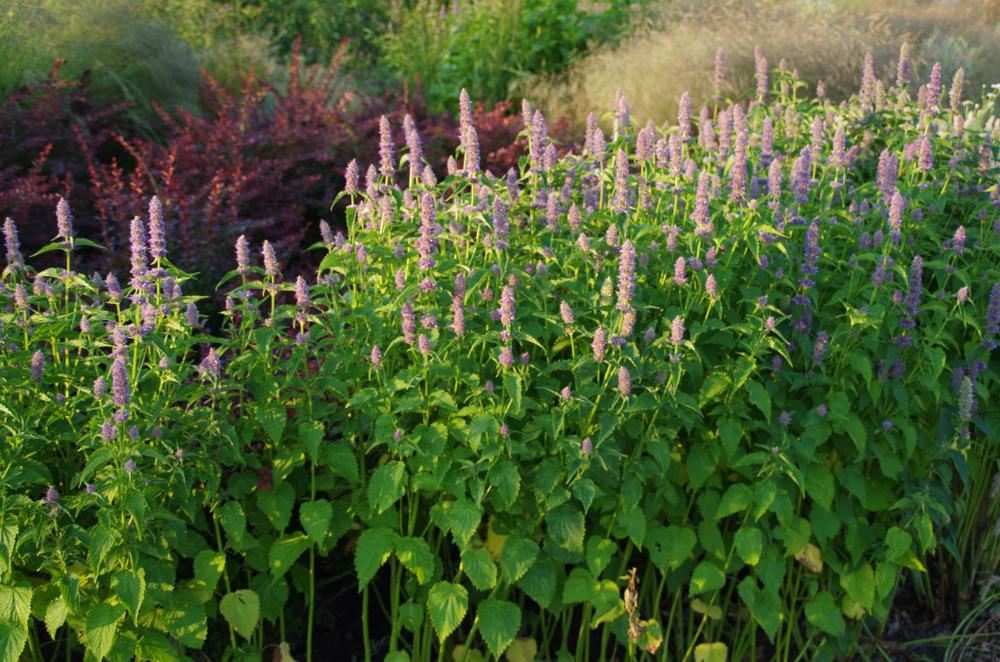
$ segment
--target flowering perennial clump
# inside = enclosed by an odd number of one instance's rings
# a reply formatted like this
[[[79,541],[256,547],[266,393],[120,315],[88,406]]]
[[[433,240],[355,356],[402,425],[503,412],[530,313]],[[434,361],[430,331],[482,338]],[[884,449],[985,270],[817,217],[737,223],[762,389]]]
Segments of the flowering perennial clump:
[[[998,570],[997,504],[987,499],[1000,455],[1000,419],[985,403],[997,400],[1000,329],[1000,206],[994,101],[963,102],[961,74],[942,100],[942,68],[935,65],[922,92],[911,90],[918,73],[902,50],[895,85],[879,80],[873,57],[862,62],[858,95],[840,105],[799,95],[794,73],[755,49],[756,86],[737,102],[720,98],[728,54],[716,53],[713,100],[680,99],[677,124],[637,126],[621,93],[605,125],[591,115],[580,151],[558,144],[530,102],[523,107],[528,152],[519,169],[496,174],[483,167],[468,94],[460,95],[461,150],[444,173],[425,163],[417,126],[405,117],[398,149],[391,120],[380,119],[378,163],[346,165],[347,227],[320,226],[318,272],[285,277],[274,244],[236,240],[234,268],[220,283],[227,305],[216,315],[188,290],[192,277],[171,263],[169,225],[158,197],[149,196],[148,217],[131,219],[130,277],[73,272],[75,251],[95,246],[75,234],[70,207],[60,200],[51,251],[64,251],[67,267],[37,272],[24,260],[13,221],[4,221],[5,261],[0,287],[0,594],[32,609],[0,617],[15,660],[43,621],[52,637],[86,648],[90,658],[174,659],[200,647],[208,658],[269,654],[282,638],[305,641],[300,658],[312,659],[318,585],[346,582],[357,601],[358,657],[425,660],[469,655],[517,658],[630,659],[640,649],[670,659],[847,658],[887,621],[897,587],[911,580],[918,599],[934,602],[929,585],[967,597]]]

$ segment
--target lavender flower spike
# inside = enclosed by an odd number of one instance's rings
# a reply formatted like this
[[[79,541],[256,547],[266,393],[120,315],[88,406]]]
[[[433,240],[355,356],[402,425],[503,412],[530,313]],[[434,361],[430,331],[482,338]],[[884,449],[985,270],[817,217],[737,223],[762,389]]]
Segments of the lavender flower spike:
[[[41,350],[37,350],[33,355],[31,359],[31,380],[41,385],[43,375],[44,363],[44,356]]]
[[[686,261],[684,257],[678,257],[675,263],[673,281],[678,285],[683,285],[687,283],[686,272]]]
[[[387,118],[383,115],[380,119],[379,129],[380,139],[379,147],[380,165],[379,171],[381,175],[387,178],[393,177],[395,173],[395,165],[394,148],[392,139],[391,126]]]
[[[623,149],[619,149],[616,155],[615,164],[615,182],[614,209],[615,213],[625,213],[628,211],[629,199],[628,180],[629,174],[628,159]]]
[[[309,287],[304,278],[301,275],[297,277],[295,285],[295,298],[296,306],[301,309],[308,308],[310,304]]]
[[[6,248],[7,269],[12,271],[24,268],[23,257],[20,251],[20,244],[15,223],[9,216],[4,222],[3,231]]]
[[[370,355],[370,359],[372,364],[375,368],[379,368],[381,364],[382,360],[382,353],[380,349],[376,344],[371,349]]]
[[[603,361],[607,346],[607,337],[603,327],[599,327],[594,333],[594,337],[592,343],[592,348],[594,360],[599,363]]]
[[[163,214],[163,207],[159,197],[154,195],[150,200],[148,209],[149,223],[149,248],[150,256],[155,260],[159,260],[165,258],[166,254],[166,233]]]
[[[68,244],[71,244],[73,239],[73,217],[68,203],[64,198],[60,197],[58,201],[56,211],[58,236]]]
[[[714,60],[714,88],[715,96],[718,97],[725,80],[726,66],[726,52],[724,48],[720,46],[716,52]]]
[[[575,323],[575,316],[573,311],[569,304],[565,301],[561,301],[560,306],[560,314],[565,325],[569,326]]]
[[[127,370],[124,356],[119,355],[114,360],[111,371],[112,383],[113,402],[116,407],[123,408],[127,406],[129,401],[129,388]]]
[[[270,277],[275,278],[280,275],[278,259],[275,251],[270,241],[264,239],[262,250],[263,260],[266,274]]]
[[[682,344],[684,335],[684,318],[678,315],[672,320],[671,329],[671,343],[676,350]]]
[[[344,192],[352,196],[358,193],[360,184],[360,173],[359,166],[356,159],[352,159],[346,168],[345,177],[345,185]]]
[[[221,371],[220,361],[214,347],[209,349],[208,353],[199,365],[199,373],[203,376],[208,376],[215,379],[219,378]]]
[[[241,275],[245,276],[249,272],[250,266],[250,249],[248,241],[244,235],[240,235],[237,240],[235,246],[237,265],[237,272]]]
[[[505,286],[502,291],[500,302],[500,316],[501,322],[504,327],[510,327],[514,321],[515,313],[515,301],[513,289],[509,286]]]
[[[141,220],[137,215],[131,220],[130,235],[131,265],[131,273],[133,280],[137,282],[146,275],[148,266],[147,261],[147,251],[145,231]]]
[[[632,385],[631,384],[631,377],[629,371],[626,366],[620,366],[618,373],[618,390],[623,397],[628,398],[631,394]]]
[[[618,298],[617,308],[623,311],[630,308],[633,299],[635,288],[635,280],[636,254],[634,246],[630,240],[626,240],[622,246],[619,257],[618,286],[618,290],[617,294]]]

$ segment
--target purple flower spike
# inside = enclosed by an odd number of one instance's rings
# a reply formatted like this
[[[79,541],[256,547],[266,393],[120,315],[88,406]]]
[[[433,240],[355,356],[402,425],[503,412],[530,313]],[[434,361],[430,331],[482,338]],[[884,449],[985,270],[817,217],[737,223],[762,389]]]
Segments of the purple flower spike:
[[[148,207],[149,225],[149,246],[150,256],[155,260],[159,260],[165,258],[166,254],[166,233],[163,212],[163,207],[159,197],[154,195],[151,199]]]
[[[686,272],[686,261],[684,257],[680,257],[675,261],[673,281],[678,285],[683,285],[687,283]]]
[[[719,47],[716,52],[714,60],[714,84],[715,96],[719,95],[724,84],[726,69],[726,52],[723,47]]]
[[[912,66],[910,60],[910,54],[911,46],[907,43],[903,43],[900,48],[899,58],[897,68],[897,74],[896,85],[901,88],[910,84],[912,76]]]
[[[717,282],[714,274],[709,274],[705,282],[705,289],[710,299],[714,300],[718,298]]]
[[[296,306],[301,309],[309,308],[310,304],[309,287],[303,276],[298,276],[295,285],[295,298]]]
[[[430,354],[431,350],[430,342],[428,338],[425,334],[420,334],[417,341],[418,349],[422,355],[426,356]]]
[[[709,215],[709,173],[703,170],[700,175],[696,193],[695,208],[692,217],[695,224],[695,233],[699,236],[705,238],[709,237],[713,230]]]
[[[41,385],[43,375],[44,365],[44,355],[40,349],[33,354],[31,361],[31,380]]]
[[[942,68],[940,62],[933,64],[929,82],[927,86],[926,107],[932,110],[936,110],[939,104],[942,85]]]
[[[455,295],[452,300],[452,316],[453,314],[452,329],[457,337],[463,337],[465,330],[465,322],[463,301],[461,296]]]
[[[671,343],[675,349],[675,350],[679,348],[683,341],[685,331],[684,324],[684,320],[682,316],[678,315],[672,320],[671,329]]]
[[[892,194],[889,211],[889,224],[891,229],[897,233],[901,231],[902,221],[902,216],[905,205],[905,200],[897,189]]]
[[[206,375],[214,379],[218,379],[221,374],[221,365],[220,360],[216,352],[214,347],[209,349],[208,353],[199,365],[199,373],[204,376]]]
[[[348,165],[345,172],[345,187],[344,191],[348,194],[352,196],[358,193],[360,184],[360,170],[356,159],[352,159]]]
[[[73,217],[68,203],[64,198],[60,197],[58,201],[56,211],[58,236],[67,244],[71,244],[74,236],[73,229]]]
[[[994,335],[1000,332],[1000,282],[996,282],[992,288],[986,318],[986,333],[989,335]]]
[[[191,329],[196,329],[199,325],[199,312],[195,302],[189,302],[186,308],[186,322]]]
[[[594,360],[599,363],[603,361],[607,347],[607,337],[603,327],[598,327],[594,334],[594,336],[591,347],[593,352]]]
[[[818,333],[814,346],[812,359],[814,364],[818,366],[823,363],[829,342],[829,335],[825,330]]]
[[[782,411],[780,415],[778,420],[782,427],[788,427],[792,421],[792,417],[790,413],[786,411]]]
[[[624,366],[619,368],[618,375],[618,388],[619,392],[623,397],[628,398],[631,394],[632,387],[630,374],[628,369]]]
[[[55,508],[57,507],[60,496],[59,492],[53,486],[49,486],[42,501],[47,505]]]
[[[565,325],[569,326],[574,324],[575,320],[575,316],[573,311],[569,304],[565,301],[560,302],[560,314]]]
[[[387,118],[383,115],[380,119],[379,128],[379,135],[380,139],[379,146],[380,167],[379,170],[381,175],[387,178],[393,177],[395,173],[395,164],[394,149],[392,137],[391,126]]]
[[[130,474],[134,472],[136,468],[136,462],[132,459],[130,459],[125,462],[124,467],[125,472]]]
[[[618,301],[617,305],[618,309],[623,311],[629,309],[633,299],[635,288],[635,272],[636,254],[634,246],[630,240],[626,240],[623,245],[619,254],[618,275],[618,289],[617,293]]]
[[[515,301],[513,289],[509,286],[505,286],[502,291],[500,302],[500,318],[501,322],[504,327],[510,327],[514,321],[515,315]]]
[[[404,340],[407,344],[412,345],[416,340],[416,318],[412,303],[406,301],[402,307],[401,311],[402,323],[402,332]]]
[[[134,286],[146,275],[148,266],[147,261],[147,251],[145,231],[142,221],[137,215],[131,220],[130,235],[131,270]]]
[[[237,240],[235,246],[237,265],[237,271],[242,277],[249,273],[250,265],[250,249],[248,241],[244,235],[240,235]]]
[[[827,405],[825,404],[820,404],[817,408],[817,414],[820,418],[824,418],[827,415],[828,411]]]
[[[958,304],[963,304],[967,301],[969,293],[969,288],[966,286],[962,286],[958,291],[956,296]]]
[[[560,397],[564,402],[568,402],[572,397],[572,392],[569,386],[564,386],[560,393]]]
[[[503,367],[508,368],[513,367],[514,360],[512,348],[508,346],[504,346],[501,350],[499,357],[499,362]]]
[[[593,440],[589,437],[587,437],[582,440],[581,445],[581,454],[586,456],[592,453],[593,449]]]
[[[124,408],[128,405],[129,399],[129,387],[127,371],[124,356],[119,355],[114,361],[111,368],[113,401],[115,406],[119,408]]]
[[[279,264],[276,253],[270,241],[264,240],[262,248],[263,261],[266,274],[272,278],[276,278],[280,276]]]
[[[7,270],[15,271],[24,267],[23,259],[20,249],[20,244],[16,226],[13,220],[9,217],[4,220],[3,232],[5,241],[6,250]]]
[[[110,420],[105,420],[101,426],[101,437],[107,442],[114,441],[117,436],[117,428],[114,422]]]
[[[756,92],[757,100],[763,103],[766,99],[769,85],[768,74],[768,62],[759,46],[754,49],[756,79],[757,85]]]
[[[624,150],[619,149],[616,155],[615,164],[615,191],[613,208],[616,213],[624,214],[628,211],[629,203],[629,195],[628,182],[629,172],[628,159]]]
[[[377,345],[374,345],[371,350],[370,357],[371,363],[375,368],[379,368],[382,362],[382,353],[380,349]]]

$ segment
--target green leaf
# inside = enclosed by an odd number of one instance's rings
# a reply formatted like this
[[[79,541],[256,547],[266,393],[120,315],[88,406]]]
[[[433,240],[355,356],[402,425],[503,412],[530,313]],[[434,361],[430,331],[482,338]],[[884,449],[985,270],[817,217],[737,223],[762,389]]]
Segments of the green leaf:
[[[516,464],[509,460],[502,460],[491,467],[488,474],[488,479],[493,489],[494,499],[499,510],[504,511],[510,508],[514,503],[520,490],[521,478]]]
[[[236,501],[228,501],[220,507],[216,513],[219,521],[227,535],[231,544],[237,549],[241,548],[246,534],[246,518],[240,503]]]
[[[246,589],[242,589],[230,593],[223,597],[219,605],[220,612],[235,631],[245,638],[250,639],[254,632],[260,619],[260,601],[256,592]]]
[[[730,378],[725,372],[715,372],[705,379],[700,390],[699,397],[699,408],[704,408],[706,404],[713,401],[724,393],[732,383]]]
[[[547,513],[545,519],[548,529],[548,533],[552,540],[560,547],[570,552],[582,554],[585,534],[585,522],[583,514],[575,505],[567,503]]]
[[[194,597],[182,593],[173,595],[164,612],[163,628],[184,647],[199,649],[204,645],[207,635],[207,617],[204,605],[198,602]]]
[[[533,540],[512,536],[504,544],[500,554],[499,564],[507,582],[513,584],[523,576],[534,563],[539,551],[538,545]]]
[[[305,447],[311,461],[315,464],[319,463],[320,459],[320,448],[324,438],[325,432],[323,423],[319,421],[302,422],[299,426],[299,437]]]
[[[114,644],[119,623],[127,612],[123,605],[111,605],[104,602],[90,609],[87,615],[85,629],[83,638],[88,652],[98,660],[103,660],[111,650]]]
[[[750,566],[756,566],[760,560],[763,547],[763,536],[761,530],[751,527],[749,528],[741,528],[735,532],[734,540],[737,552],[742,560]]]
[[[296,495],[293,486],[286,482],[280,482],[270,490],[258,489],[256,497],[258,506],[278,532],[283,532],[287,527],[290,521]]]
[[[725,643],[719,642],[698,644],[694,650],[694,658],[695,662],[726,662],[728,655],[728,649]]]
[[[808,621],[826,633],[838,637],[844,634],[846,625],[839,608],[836,604],[832,595],[827,591],[821,591],[809,602],[805,606],[805,614]]]
[[[205,549],[198,553],[194,562],[195,577],[204,583],[209,591],[214,590],[217,583],[221,577],[225,568],[226,562],[226,558],[225,554],[209,549]]]
[[[687,455],[687,463],[688,477],[691,489],[698,490],[708,479],[715,472],[716,460],[707,444],[703,442],[694,445],[689,451]]]
[[[599,577],[610,562],[617,549],[617,545],[608,539],[597,536],[592,536],[587,540],[585,552],[585,558],[588,568],[594,577]]]
[[[367,585],[375,575],[380,567],[388,560],[394,548],[397,537],[397,533],[386,527],[376,527],[364,530],[358,538],[355,554],[355,568],[358,579],[359,591]]]
[[[119,571],[112,580],[113,589],[132,615],[134,624],[138,624],[138,615],[143,602],[146,588],[145,573],[144,568],[140,568],[136,571]]]
[[[402,566],[414,574],[419,584],[424,586],[433,576],[435,558],[428,544],[423,538],[413,537],[398,537],[395,544],[395,553]]]
[[[694,568],[690,582],[690,595],[697,595],[720,589],[725,585],[725,576],[722,570],[715,564],[709,561],[703,561]]]
[[[278,579],[290,570],[299,556],[309,548],[310,544],[309,537],[301,532],[284,536],[272,543],[268,556],[269,565],[273,579]]]
[[[286,423],[286,408],[281,404],[277,402],[261,407],[258,412],[258,420],[273,443],[278,444],[281,440]]]
[[[738,587],[738,592],[741,598],[748,608],[752,617],[762,628],[772,643],[783,619],[781,602],[776,593],[761,590],[757,588],[756,582],[753,578],[748,576],[741,581]]]
[[[697,544],[697,535],[693,529],[671,525],[667,527],[657,526],[653,527],[647,532],[646,543],[650,552],[650,556],[656,567],[662,571],[667,569],[672,570],[676,569],[686,561]]]
[[[638,507],[634,507],[624,516],[624,523],[627,535],[636,547],[641,549],[644,541],[647,529],[647,521],[644,511]]]
[[[356,457],[349,444],[342,442],[324,444],[323,449],[322,465],[328,467],[336,475],[349,481],[356,486],[360,481],[360,474]]]
[[[521,619],[521,611],[517,605],[508,601],[492,599],[486,599],[480,603],[477,612],[480,630],[490,652],[498,659],[513,641],[520,627]]]
[[[517,583],[518,587],[541,607],[546,610],[551,604],[556,595],[558,566],[548,556],[540,556],[532,566]]]
[[[753,496],[749,487],[741,483],[737,483],[730,486],[723,496],[716,511],[714,519],[719,520],[723,518],[742,511],[749,507],[753,501]]]
[[[841,574],[840,583],[850,598],[870,612],[874,606],[875,594],[875,581],[874,572],[871,566],[866,563],[850,574]]]
[[[858,452],[863,452],[866,446],[867,438],[866,430],[864,425],[858,417],[854,415],[850,415],[841,424],[845,430],[853,440]]]
[[[6,661],[15,662],[21,659],[21,654],[25,647],[28,637],[28,626],[18,623],[4,620],[0,620],[0,660]]]
[[[596,592],[598,583],[591,573],[587,570],[581,567],[574,567],[567,578],[563,590],[563,603],[567,605],[579,603],[584,603],[589,602]]]
[[[812,463],[805,467],[805,489],[807,494],[826,511],[831,509],[835,493],[834,479],[832,473],[824,464]]]
[[[486,549],[466,549],[461,556],[461,567],[473,585],[479,590],[485,591],[491,589],[496,585],[497,575],[497,569]]]
[[[299,519],[308,536],[317,544],[322,544],[328,530],[333,514],[332,504],[324,498],[313,501],[305,502],[300,505],[299,512]]]
[[[445,528],[453,535],[456,545],[464,547],[480,525],[483,515],[483,508],[468,500],[464,499],[452,503],[447,506],[444,519]]]
[[[441,580],[430,589],[427,600],[427,611],[441,643],[455,630],[465,617],[468,607],[468,592],[463,586]]]
[[[749,398],[751,403],[763,413],[767,422],[771,423],[772,409],[771,398],[767,389],[757,381],[751,380],[746,385],[749,392]]]
[[[56,633],[62,626],[65,622],[68,615],[68,606],[63,598],[59,595],[47,605],[44,620],[47,632],[54,641]],[[6,659],[1,654],[0,659]],[[0,647],[0,652],[2,652],[2,647]]]
[[[6,621],[26,625],[30,616],[33,590],[30,584],[25,580],[21,579],[12,585],[0,585],[0,621]]]
[[[891,527],[887,533],[886,538],[887,551],[886,556],[887,560],[894,562],[899,562],[907,557],[910,552],[912,541],[912,536],[907,532],[897,527]]]
[[[507,374],[504,378],[504,387],[511,401],[511,413],[515,418],[520,414],[522,403],[522,383],[519,376],[512,374]]]
[[[380,514],[395,504],[405,494],[406,471],[404,463],[400,461],[391,461],[377,468],[373,474],[368,485],[367,495],[370,503],[376,514]]]

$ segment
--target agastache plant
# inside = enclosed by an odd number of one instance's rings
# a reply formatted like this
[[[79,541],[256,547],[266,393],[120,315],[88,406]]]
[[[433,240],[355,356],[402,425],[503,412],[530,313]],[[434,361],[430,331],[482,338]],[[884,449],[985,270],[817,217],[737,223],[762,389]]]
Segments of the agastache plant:
[[[963,98],[960,76],[944,102],[939,80],[914,91],[907,49],[901,51],[896,85],[886,89],[872,58],[852,63],[863,83],[848,99],[815,98],[787,63],[771,69],[757,52],[758,77],[740,90],[719,49],[709,100],[682,95],[675,125],[635,122],[622,94],[609,113],[588,115],[585,136],[556,141],[531,103],[522,105],[526,156],[502,174],[477,161],[478,135],[470,95],[459,98],[460,145],[440,182],[426,163],[413,117],[401,122],[405,145],[397,154],[388,120],[380,121],[378,158],[348,162],[335,223],[317,223],[319,240],[301,256],[296,235],[260,234],[255,222],[232,228],[218,252],[230,255],[234,270],[215,289],[165,257],[183,199],[136,190],[149,212],[114,222],[130,230],[130,264],[95,276],[74,272],[103,254],[87,242],[88,223],[46,213],[25,243],[54,236],[26,265],[13,221],[4,221],[5,267],[0,278],[0,583],[3,659],[233,659],[354,657],[360,660],[525,659],[854,659],[889,645],[929,651],[893,629],[901,594],[915,608],[958,624],[1000,567],[994,414],[1000,322],[994,99]],[[452,35],[471,10],[467,6],[442,20]],[[333,628],[325,594],[345,603]]]

